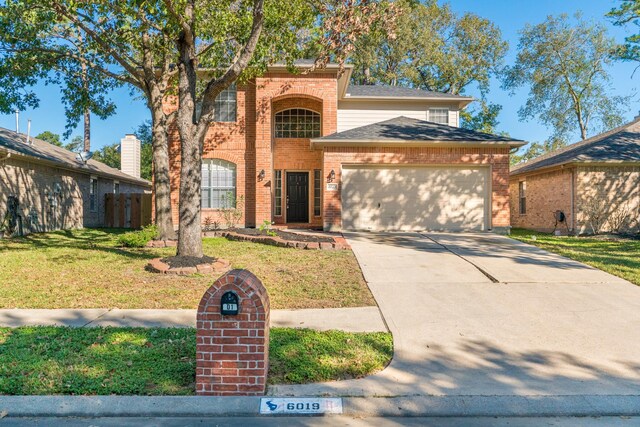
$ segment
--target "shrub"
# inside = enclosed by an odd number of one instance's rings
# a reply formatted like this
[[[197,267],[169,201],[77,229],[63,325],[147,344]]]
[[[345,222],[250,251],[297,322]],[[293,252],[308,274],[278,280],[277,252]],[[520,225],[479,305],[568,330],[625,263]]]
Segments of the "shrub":
[[[601,196],[596,195],[584,203],[582,208],[585,215],[587,224],[589,225],[593,234],[600,234],[603,228],[608,219],[608,213],[606,211],[608,204]]]
[[[142,228],[142,229],[138,231],[128,232],[123,234],[118,237],[118,244],[124,247],[129,247],[138,248],[145,247],[149,241],[156,239],[158,235],[158,231],[155,224],[151,224]]]
[[[624,202],[616,207],[609,216],[608,221],[610,228],[613,233],[619,233],[632,224],[632,210],[630,207],[628,202]]]
[[[231,191],[226,194],[222,196],[222,206],[221,212],[227,228],[235,228],[237,224],[243,216],[244,200],[244,196],[241,196],[236,199],[235,195]]]

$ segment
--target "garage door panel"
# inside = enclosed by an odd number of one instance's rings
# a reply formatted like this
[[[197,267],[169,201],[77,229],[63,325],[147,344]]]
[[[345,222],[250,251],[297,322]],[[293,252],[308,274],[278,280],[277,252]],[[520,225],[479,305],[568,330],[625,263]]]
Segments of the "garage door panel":
[[[472,169],[433,167],[402,167],[388,168],[366,167],[343,168],[342,211],[343,228],[359,230],[400,230],[404,231],[427,230],[452,230],[471,229],[480,230],[485,229],[487,197],[487,169]]]

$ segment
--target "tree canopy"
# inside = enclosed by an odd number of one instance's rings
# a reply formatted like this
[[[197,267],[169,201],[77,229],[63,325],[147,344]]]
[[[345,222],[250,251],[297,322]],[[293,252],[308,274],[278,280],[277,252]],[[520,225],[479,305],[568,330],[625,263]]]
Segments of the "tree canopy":
[[[602,25],[583,20],[580,15],[576,15],[574,21],[565,14],[555,17],[550,15],[544,22],[537,25],[527,25],[520,34],[516,64],[506,69],[503,84],[506,89],[513,91],[523,86],[529,86],[529,93],[526,103],[518,112],[522,120],[536,118],[552,130],[552,139],[566,141],[576,130],[583,139],[596,132],[614,127],[622,123],[622,114],[629,98],[620,96],[611,96],[610,76],[607,67],[612,61],[611,55],[616,45]]]
[[[622,0],[621,4],[618,8],[614,8],[607,14],[613,21],[615,25],[623,26],[631,23],[635,28],[635,33],[630,35],[625,38],[625,43],[617,48],[616,52],[616,56],[620,59],[640,62],[640,0]]]
[[[456,15],[448,4],[440,5],[434,0],[423,3],[411,0],[400,0],[395,3],[398,12],[395,32],[390,34],[383,28],[374,26],[371,32],[360,39],[351,58],[354,68],[352,81],[357,84],[381,84],[405,86],[458,95],[464,94],[473,85],[482,93],[479,103],[462,113],[462,125],[466,128],[494,133],[501,106],[489,103],[486,99],[491,77],[499,74],[508,46],[497,26],[490,21],[472,13]]]
[[[60,135],[48,130],[42,132],[35,137],[49,143],[66,149],[70,151],[75,152],[83,145],[83,141],[82,137],[78,136],[74,136],[69,143],[63,143]]]

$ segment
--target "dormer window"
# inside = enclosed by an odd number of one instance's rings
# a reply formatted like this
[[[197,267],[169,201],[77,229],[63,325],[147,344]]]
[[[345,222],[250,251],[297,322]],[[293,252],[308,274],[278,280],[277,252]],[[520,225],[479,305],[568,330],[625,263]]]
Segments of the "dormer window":
[[[310,110],[297,108],[277,112],[275,116],[275,138],[313,138],[321,136],[321,125],[320,114]]]
[[[445,108],[430,108],[428,114],[429,116],[428,121],[434,122],[436,123],[448,125],[449,123],[449,109]]]

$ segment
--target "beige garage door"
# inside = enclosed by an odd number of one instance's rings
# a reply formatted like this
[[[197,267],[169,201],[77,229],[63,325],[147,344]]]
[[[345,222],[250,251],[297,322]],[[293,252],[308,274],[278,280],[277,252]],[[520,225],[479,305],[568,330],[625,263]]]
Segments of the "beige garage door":
[[[354,166],[342,168],[342,225],[344,230],[372,230],[376,231],[391,230],[411,231],[422,230],[486,230],[487,226],[489,200],[488,195],[488,168],[430,167],[373,167]]]

